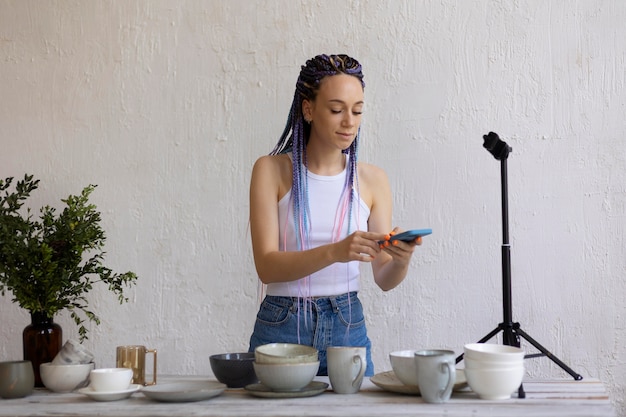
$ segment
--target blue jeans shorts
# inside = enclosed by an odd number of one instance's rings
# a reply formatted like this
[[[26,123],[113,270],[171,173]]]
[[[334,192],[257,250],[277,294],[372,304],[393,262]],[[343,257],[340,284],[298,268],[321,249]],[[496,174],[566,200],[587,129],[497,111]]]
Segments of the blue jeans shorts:
[[[295,297],[275,296],[266,296],[261,305],[256,320],[253,333],[250,339],[249,352],[253,352],[256,347],[264,344],[275,343],[294,343],[312,346],[318,349],[320,364],[318,375],[327,375],[326,346],[353,346],[366,347],[367,368],[365,376],[374,376],[374,367],[371,357],[371,343],[367,335],[366,326],[362,306],[356,292],[352,292],[336,296],[326,297],[316,297],[310,300]]]

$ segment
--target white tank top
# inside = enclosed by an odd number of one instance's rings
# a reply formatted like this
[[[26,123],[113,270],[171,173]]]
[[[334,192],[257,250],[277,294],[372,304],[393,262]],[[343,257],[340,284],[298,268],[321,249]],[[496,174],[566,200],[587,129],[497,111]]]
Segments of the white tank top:
[[[340,174],[332,176],[322,176],[307,171],[310,218],[309,249],[333,242],[333,231],[340,208],[340,200],[348,169],[344,169]],[[309,276],[295,281],[279,283],[272,283],[267,285],[267,294],[277,296],[309,297],[330,296],[359,290],[360,263],[356,260],[346,263],[335,263]],[[299,233],[294,229],[293,216],[293,204],[291,200],[291,190],[278,202],[279,214],[279,250],[293,251],[298,250],[295,233]],[[355,190],[355,200],[350,221],[351,225],[349,233],[359,230],[367,230],[367,222],[371,211]],[[348,211],[346,210],[339,240],[348,236]]]

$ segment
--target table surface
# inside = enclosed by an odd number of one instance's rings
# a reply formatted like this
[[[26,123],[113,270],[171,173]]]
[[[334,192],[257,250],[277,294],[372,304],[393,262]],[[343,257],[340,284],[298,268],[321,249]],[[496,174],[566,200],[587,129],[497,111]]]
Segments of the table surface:
[[[219,396],[204,401],[180,403],[157,402],[149,399],[139,392],[124,400],[105,402],[94,401],[78,392],[60,394],[37,388],[32,395],[19,399],[0,399],[0,416],[165,416],[169,417],[180,416],[338,416],[342,417],[353,416],[365,417],[372,416],[505,416],[509,417],[520,416],[528,417],[539,416],[616,416],[603,383],[596,379],[585,379],[581,381],[567,380],[528,380],[523,383],[527,398],[521,399],[515,394],[511,399],[500,401],[481,400],[471,391],[453,393],[452,398],[445,404],[426,404],[419,396],[399,394],[383,390],[365,378],[359,393],[350,395],[335,394],[330,387],[319,396],[283,399],[254,397],[245,389],[228,389]],[[189,379],[204,379],[201,377],[159,377],[159,383]],[[321,381],[328,382],[327,377],[315,377]]]

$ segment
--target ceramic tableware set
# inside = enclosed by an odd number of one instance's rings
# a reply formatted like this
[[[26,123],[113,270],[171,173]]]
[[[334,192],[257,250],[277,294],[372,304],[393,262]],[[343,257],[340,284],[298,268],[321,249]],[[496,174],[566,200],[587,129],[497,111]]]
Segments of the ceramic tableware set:
[[[116,367],[112,368],[96,368],[94,361],[94,355],[81,344],[73,340],[68,340],[51,362],[41,364],[39,369],[42,381],[45,387],[52,392],[63,393],[76,391],[96,401],[112,401],[127,398],[145,386],[156,383],[156,350],[150,350],[138,345],[126,346],[119,346],[117,350]],[[12,375],[19,375],[21,383],[12,385],[24,387],[20,390],[6,395],[16,396],[18,391],[22,396],[29,395],[33,390],[32,386],[28,391],[28,369],[33,370],[30,361],[20,361],[20,366],[24,368],[17,373],[17,365],[1,365],[0,370],[12,368]],[[147,383],[145,379],[145,357],[147,353],[154,353],[153,368],[153,380]],[[5,378],[3,373],[0,381],[10,381]],[[27,368],[23,363],[29,363]]]
[[[227,388],[243,388],[256,397],[281,398],[313,396],[326,391],[330,384],[314,380],[320,365],[317,349],[304,345],[285,343],[273,343],[256,347],[255,352],[219,354],[210,356],[211,367],[218,381],[196,380],[183,380],[157,385],[157,351],[141,345],[118,346],[116,350],[116,368],[95,368],[94,356],[79,343],[69,340],[52,362],[40,365],[40,374],[45,387],[54,392],[79,392],[96,401],[112,401],[127,398],[139,390],[149,399],[168,402],[197,401],[220,395]],[[524,351],[517,347],[484,343],[473,343],[464,346],[465,369],[457,369],[454,351],[442,349],[393,351],[389,354],[392,370],[373,376],[370,381],[386,390],[406,394],[419,394],[427,403],[444,403],[450,399],[452,392],[467,386],[483,400],[507,400],[521,385],[524,375]],[[327,348],[328,377],[335,394],[354,394],[360,390],[366,368],[366,349],[362,347],[335,346]],[[34,388],[34,372],[30,361],[0,362],[0,398],[18,398],[30,395]],[[146,357],[153,353],[152,381],[146,381]]]
[[[89,386],[80,389],[77,391],[97,401],[113,401],[127,398],[142,387],[137,384],[131,384],[133,376],[133,370],[129,368],[101,368],[90,371],[90,382]]]
[[[389,355],[393,370],[373,376],[370,381],[382,388],[391,391],[406,394],[419,394],[427,403],[443,403],[449,400],[453,391],[461,390],[467,386],[482,399],[491,400],[501,400],[511,398],[512,393],[518,389],[522,382],[524,374],[524,351],[517,347],[483,343],[473,343],[464,346],[465,369],[456,369],[456,360],[454,351],[442,349],[393,351]]]
[[[90,374],[95,368],[93,355],[79,343],[72,340],[68,340],[51,362],[42,363],[39,367],[39,372],[44,386],[52,392],[70,392],[86,386],[89,381]],[[32,362],[27,360],[20,361],[0,362],[0,398],[18,398],[30,395],[34,388],[34,371]]]
[[[127,398],[141,388],[140,384],[134,383],[133,378],[135,371],[129,367],[120,366],[115,368],[96,368],[94,361],[94,355],[81,344],[73,340],[68,340],[51,362],[40,364],[40,373],[44,386],[51,391],[60,393],[76,391],[96,401],[112,401]]]
[[[96,401],[114,401],[127,398],[146,387],[155,385],[157,378],[157,353],[156,349],[149,349],[142,345],[125,345],[116,347],[116,366],[111,368],[99,368],[91,370],[89,377],[89,385],[77,391]],[[152,362],[152,379],[149,383],[146,379],[146,356],[151,353],[153,355]]]
[[[314,380],[320,365],[318,351],[314,347],[291,343],[272,343],[259,346],[253,352],[243,353],[229,353],[210,356],[211,367],[218,381],[227,384],[229,388],[243,388],[253,396],[269,398],[288,398],[313,396],[323,393],[329,387],[328,383]],[[360,390],[367,365],[365,347],[332,346],[326,350],[329,381],[333,392],[339,394],[354,394]]]
[[[321,393],[327,388],[328,384],[313,380],[317,373],[320,365],[317,349],[309,346],[287,343],[273,343],[259,346],[255,349],[253,366],[256,376],[260,382],[256,384],[251,384],[244,387],[253,395],[263,397],[292,397],[311,396]]]
[[[41,378],[43,383],[46,388],[54,392],[70,392],[84,387],[88,384],[91,371],[95,369],[94,355],[81,344],[73,340],[68,340],[51,362],[41,364],[39,369]]]
[[[482,399],[491,400],[498,400],[509,399],[512,393],[520,387],[524,376],[524,357],[525,353],[522,349],[512,346],[478,343],[464,345],[465,374],[469,385]]]

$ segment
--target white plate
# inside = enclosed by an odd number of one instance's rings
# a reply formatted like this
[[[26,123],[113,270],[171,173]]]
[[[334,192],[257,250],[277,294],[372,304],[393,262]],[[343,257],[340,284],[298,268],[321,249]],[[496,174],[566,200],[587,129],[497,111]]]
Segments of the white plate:
[[[94,391],[90,386],[79,389],[78,392],[82,394],[86,395],[92,399],[98,401],[114,401],[124,399],[130,397],[134,392],[138,391],[141,387],[141,385],[133,384],[126,390],[108,392],[98,391]]]
[[[254,396],[268,398],[293,398],[314,396],[323,393],[329,386],[329,384],[321,381],[313,381],[305,387],[299,390],[293,391],[275,391],[261,383],[247,385],[244,389]]]
[[[370,378],[370,381],[381,388],[385,389],[385,390],[397,393],[413,395],[418,395],[420,392],[418,386],[404,384],[398,379],[393,370],[377,374]],[[460,391],[467,387],[465,374],[463,369],[456,369],[456,377],[454,387],[454,391]]]
[[[370,381],[376,385],[388,391],[399,393],[412,395],[416,395],[420,393],[418,386],[410,385],[405,385],[398,379],[393,370],[384,372],[375,375],[370,378]]]
[[[225,384],[209,380],[207,381],[185,381],[160,384],[150,386],[142,388],[142,393],[147,397],[156,401],[171,402],[188,402],[205,400],[222,394],[227,387]]]

